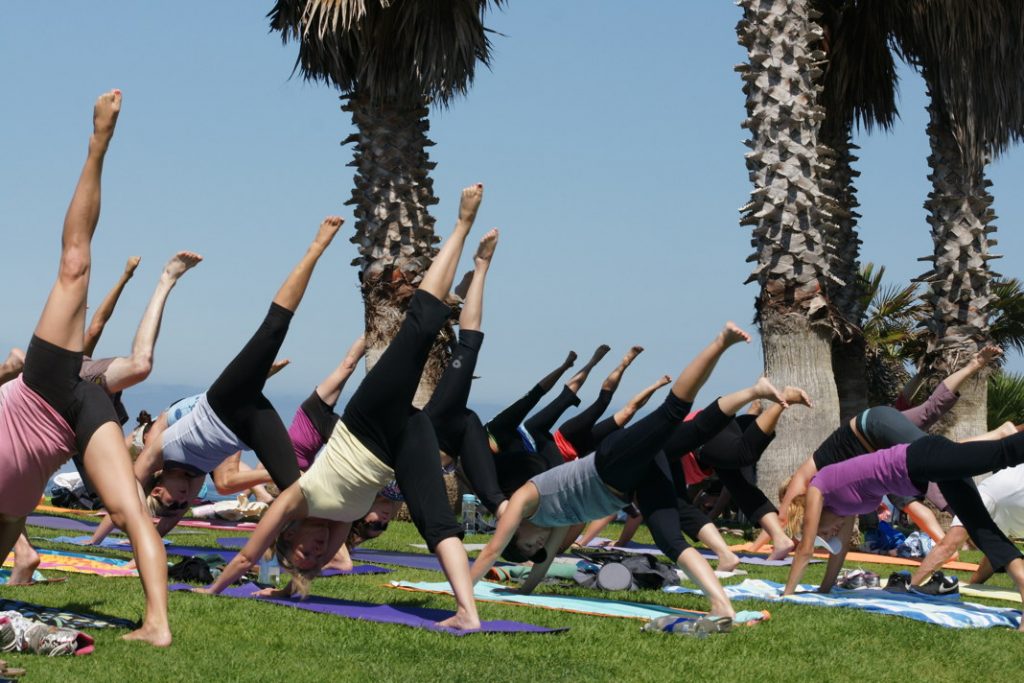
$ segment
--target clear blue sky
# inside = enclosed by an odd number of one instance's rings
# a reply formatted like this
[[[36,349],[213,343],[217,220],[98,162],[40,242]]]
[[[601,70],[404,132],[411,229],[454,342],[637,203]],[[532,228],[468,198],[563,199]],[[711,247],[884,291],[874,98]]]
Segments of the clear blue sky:
[[[756,290],[747,284],[750,233],[737,222],[751,188],[743,163],[743,98],[733,65],[746,59],[733,31],[741,12],[729,2],[516,2],[489,17],[495,34],[493,70],[481,69],[469,97],[431,116],[439,233],[451,227],[459,188],[479,180],[488,187],[477,227],[504,231],[487,292],[484,345],[473,400],[488,407],[514,399],[573,348],[583,356],[601,342],[614,347],[584,399],[629,345],[647,346],[619,389],[622,400],[663,373],[674,374],[729,318],[748,325]],[[128,392],[129,407],[156,410],[187,388],[204,389],[255,328],[282,278],[304,249],[324,214],[342,213],[352,186],[351,150],[338,145],[352,130],[333,89],[289,77],[297,50],[269,33],[264,15],[273,3],[246,1],[149,3],[94,0],[88,3],[10,3],[0,29],[1,80],[8,104],[0,141],[0,223],[4,244],[0,283],[5,293],[0,348],[26,344],[55,273],[61,220],[85,151],[92,102],[99,92],[117,86],[124,91],[124,109],[105,173],[103,216],[94,247],[92,303],[98,302],[132,253],[144,258],[98,348],[98,355],[124,354],[163,263],[176,249],[195,249],[207,259],[181,282],[170,299],[150,384]],[[892,134],[860,137],[863,260],[885,264],[893,282],[923,273],[932,246],[922,205],[928,191],[924,88],[916,74],[902,70],[901,120]],[[285,413],[332,367],[363,324],[350,243],[339,238],[321,263],[283,349],[294,365],[272,381],[271,394]],[[1018,275],[1022,265],[1022,154],[1013,150],[991,167],[1003,274]],[[733,352],[709,383],[704,400],[748,382],[761,371],[761,352],[757,344]]]

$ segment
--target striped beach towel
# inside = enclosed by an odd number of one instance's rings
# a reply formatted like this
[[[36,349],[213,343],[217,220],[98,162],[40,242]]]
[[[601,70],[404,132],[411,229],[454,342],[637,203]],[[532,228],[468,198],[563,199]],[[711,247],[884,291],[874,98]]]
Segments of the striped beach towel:
[[[979,628],[1002,627],[1016,628],[1020,625],[1021,611],[999,608],[961,601],[958,596],[936,597],[912,593],[906,594],[890,593],[880,589],[834,590],[829,594],[816,593],[817,585],[800,585],[797,594],[781,597],[784,584],[762,580],[748,579],[739,584],[724,587],[731,600],[756,600],[782,601],[827,607],[844,607],[903,617],[951,628]],[[699,594],[699,591],[681,586],[664,587],[665,592]]]

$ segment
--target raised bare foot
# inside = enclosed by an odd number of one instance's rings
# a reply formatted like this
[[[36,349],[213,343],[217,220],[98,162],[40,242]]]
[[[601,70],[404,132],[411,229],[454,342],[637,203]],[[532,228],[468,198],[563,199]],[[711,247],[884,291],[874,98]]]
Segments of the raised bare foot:
[[[788,405],[786,401],[779,390],[773,386],[771,382],[763,376],[754,384],[753,389],[757,398],[767,399],[775,402],[785,407]]]
[[[451,292],[458,300],[451,303],[457,303],[464,300],[468,291],[470,285],[473,279],[474,273],[473,271],[467,271],[458,284],[457,283]]]
[[[273,376],[290,364],[290,359],[280,359],[273,362],[267,374],[267,379]]]
[[[188,251],[179,251],[168,262],[165,266],[163,273],[171,282],[175,282],[188,270],[194,267],[203,260],[202,256],[194,252]]]
[[[127,261],[124,270],[124,274],[127,278],[131,278],[141,261],[141,256],[131,256]]]
[[[4,366],[12,372],[19,372],[23,369],[25,358],[25,352],[16,347],[11,349],[7,358],[4,363]]]
[[[169,628],[165,626],[161,627],[151,626],[145,624],[140,628],[121,637],[122,639],[132,641],[144,641],[156,647],[167,647],[171,645],[172,637]]]
[[[462,190],[459,211],[458,221],[467,228],[471,226],[475,220],[482,199],[484,187],[482,183],[478,183]]]
[[[568,368],[575,364],[575,363],[578,358],[578,354],[574,351],[570,351],[562,365],[563,368]]]
[[[610,346],[602,343],[595,351],[588,363],[586,367],[591,368],[597,364],[610,350]]]
[[[94,106],[94,136],[97,141],[105,144],[109,142],[113,134],[121,106],[122,99],[120,90],[115,89],[100,95]]]
[[[646,404],[655,392],[662,387],[672,382],[672,378],[668,375],[664,375],[654,383],[645,389],[639,394],[633,397],[627,404],[627,409],[634,413],[646,405]]]
[[[437,623],[438,626],[443,627],[469,631],[479,629],[481,625],[479,618],[474,618],[461,612],[457,611],[453,616]]]
[[[751,336],[731,321],[728,321],[719,336],[724,346],[728,347],[737,343],[742,342],[750,343]]]
[[[768,556],[767,560],[783,560],[792,552],[795,547],[795,543],[791,540],[787,538],[785,541],[779,541],[774,544],[772,553]]]
[[[326,249],[329,245],[345,220],[338,216],[327,216],[321,223],[316,237],[314,240],[314,245],[322,249]]]
[[[809,407],[813,407],[811,400],[804,390],[797,387],[787,386],[782,390],[782,395],[784,399],[789,406],[796,405],[803,405]]]
[[[644,347],[637,345],[633,345],[623,358],[620,367],[628,367],[635,359],[638,355],[644,351]]]
[[[481,239],[474,257],[474,263],[478,267],[489,263],[496,249],[499,237],[499,230],[496,228],[491,228]]]
[[[723,572],[731,572],[735,570],[740,563],[740,557],[731,551],[727,551],[718,558],[717,570]]]

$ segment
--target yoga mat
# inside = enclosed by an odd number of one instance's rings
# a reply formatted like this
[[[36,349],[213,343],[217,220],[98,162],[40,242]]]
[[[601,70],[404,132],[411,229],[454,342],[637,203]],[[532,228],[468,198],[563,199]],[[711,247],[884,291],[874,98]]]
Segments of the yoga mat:
[[[81,573],[109,577],[138,576],[137,571],[125,568],[129,561],[112,558],[78,553],[47,549],[37,551],[41,559],[39,569],[48,570],[55,570],[73,573]],[[2,566],[13,567],[13,559],[9,558]]]
[[[1021,594],[1016,590],[981,584],[960,585],[960,594],[969,596],[985,598],[989,599],[1021,603]]]
[[[474,587],[474,596],[476,600],[481,601],[524,605],[554,610],[578,613],[596,616],[630,618],[649,620],[667,615],[697,617],[704,616],[704,612],[677,609],[653,604],[573,596],[551,595],[521,595],[501,585],[480,580]],[[409,591],[448,594],[452,594],[450,586],[447,582],[420,582],[392,581],[388,587]]]
[[[213,555],[217,556],[229,563],[233,557],[237,554],[238,550],[227,550],[208,547],[170,544],[166,546],[166,554],[186,557]],[[355,566],[350,570],[327,569],[322,571],[320,577],[326,577],[344,575],[362,575],[390,573],[391,569],[368,564]]]
[[[961,601],[958,596],[933,597],[915,593],[890,593],[880,589],[867,589],[849,590],[835,589],[829,594],[816,593],[817,586],[800,584],[798,594],[781,597],[782,583],[749,579],[739,584],[723,587],[731,600],[757,600],[782,601],[827,607],[844,607],[907,618],[951,628],[977,628],[1002,627],[1018,628],[1022,614],[1017,610],[992,607]],[[699,593],[699,591],[679,586],[663,588],[664,592],[679,593]]]
[[[478,631],[463,631],[438,626],[437,622],[452,616],[453,612],[415,607],[377,604],[344,600],[312,595],[302,601],[290,599],[255,598],[252,594],[259,588],[253,584],[227,587],[221,595],[226,597],[248,599],[347,618],[383,623],[397,624],[460,636],[475,633],[555,633],[569,630],[565,628],[552,629],[514,621],[482,621]],[[173,590],[191,590],[192,587],[182,584],[175,584],[169,587]]]
[[[851,551],[846,555],[845,562],[856,562],[918,567],[922,564],[920,560],[877,554]],[[974,571],[978,570],[978,565],[973,563],[956,561],[950,561],[943,565],[943,568],[954,571]],[[816,552],[814,557],[825,559],[829,557],[825,552]],[[733,546],[734,551],[740,548],[747,548],[748,544]],[[768,545],[763,548],[770,553],[772,547]]]
[[[355,548],[350,554],[353,560],[358,562],[390,565],[418,569],[441,571],[441,565],[434,555]],[[249,539],[242,537],[225,537],[216,539],[221,546],[232,548],[241,548]]]
[[[605,546],[600,544],[610,539],[599,538],[592,539],[588,547],[612,551],[619,551],[636,554],[648,554],[664,556],[657,546],[630,542],[623,546]],[[741,551],[741,546],[730,546],[731,550],[740,558],[741,564],[764,566],[788,566],[792,564],[792,558],[788,557],[780,560],[770,560],[764,555]],[[705,548],[696,548],[702,556],[709,560],[717,560],[717,554]],[[817,563],[821,560],[815,559],[810,563]]]
[[[41,541],[55,543],[64,543],[83,546],[100,547],[131,552],[131,544],[129,539],[124,537],[108,537],[103,539],[100,543],[95,545],[90,543],[91,536],[58,536],[49,538],[42,538],[36,539]],[[169,546],[169,540],[162,539],[165,546]]]
[[[89,532],[94,531],[98,524],[83,520],[49,515],[29,515],[26,520],[26,524],[44,528],[71,531],[78,531]]]
[[[482,543],[463,543],[464,548],[467,552],[480,551],[487,545]],[[425,544],[414,543],[409,545],[413,547],[420,549],[427,550],[428,546]]]
[[[213,530],[242,531],[251,531],[255,529],[257,525],[251,522],[240,522],[236,523],[224,521],[211,522],[206,520],[192,519],[183,519],[178,524],[178,526],[199,528]]]
[[[16,600],[0,599],[0,611],[17,611],[27,618],[33,619],[51,625],[59,627],[69,626],[76,629],[113,628],[136,628],[137,623],[126,619],[92,613],[71,611],[58,608],[43,606]]]

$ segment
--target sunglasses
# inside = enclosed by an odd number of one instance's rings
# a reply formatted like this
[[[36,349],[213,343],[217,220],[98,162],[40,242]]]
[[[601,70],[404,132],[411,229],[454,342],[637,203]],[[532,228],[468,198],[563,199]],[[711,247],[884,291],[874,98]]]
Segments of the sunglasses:
[[[389,523],[387,522],[382,522],[377,521],[373,522],[364,522],[363,526],[365,530],[374,532],[381,533],[387,530]]]

